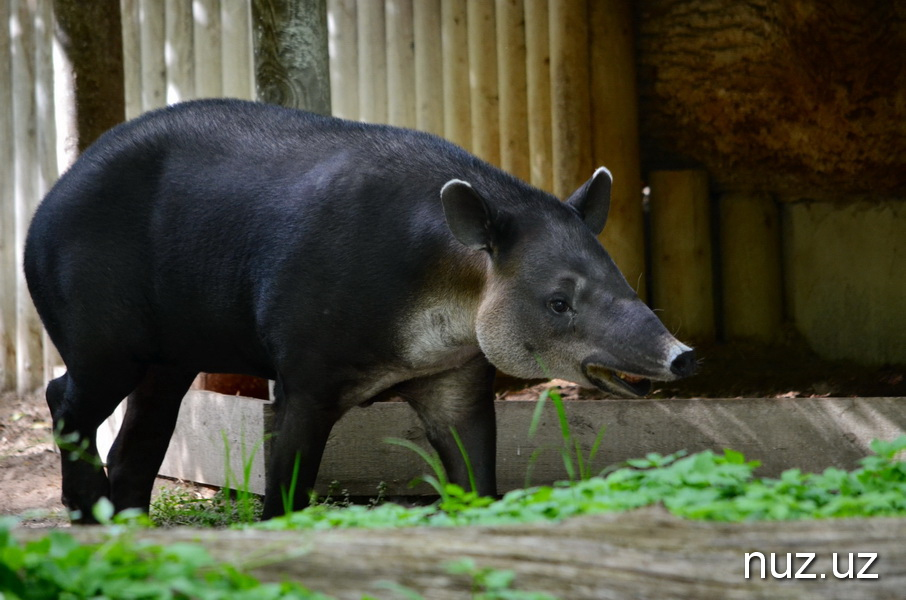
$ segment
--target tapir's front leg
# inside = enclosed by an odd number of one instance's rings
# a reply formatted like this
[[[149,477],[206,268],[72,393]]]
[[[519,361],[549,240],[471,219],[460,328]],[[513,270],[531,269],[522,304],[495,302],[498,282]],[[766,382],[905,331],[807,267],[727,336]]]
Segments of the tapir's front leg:
[[[496,495],[496,422],[494,408],[493,382],[495,371],[484,356],[480,355],[459,368],[408,382],[401,390],[404,397],[416,411],[424,424],[428,439],[439,454],[450,480],[469,491],[470,485],[466,464],[451,432],[451,428],[455,430],[460,438],[473,469],[478,494],[489,496]]]
[[[266,486],[262,518],[267,519],[284,514],[288,510],[299,510],[308,506],[310,493],[314,486],[324,449],[332,428],[341,415],[337,408],[324,400],[335,396],[311,387],[295,387],[278,378],[275,388],[275,418],[266,475]]]

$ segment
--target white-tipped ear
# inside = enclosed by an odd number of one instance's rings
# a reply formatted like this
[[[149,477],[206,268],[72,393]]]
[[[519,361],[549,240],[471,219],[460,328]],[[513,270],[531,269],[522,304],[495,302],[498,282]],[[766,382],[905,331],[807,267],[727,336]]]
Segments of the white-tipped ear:
[[[490,211],[484,198],[474,190],[470,184],[462,180],[452,179],[443,186],[440,194],[445,217],[449,228],[456,239],[468,247],[477,250],[490,248],[492,241],[492,232]]]
[[[597,169],[590,179],[571,195],[567,201],[581,216],[589,228],[597,235],[603,230],[608,216],[613,178],[609,170],[602,166]]]

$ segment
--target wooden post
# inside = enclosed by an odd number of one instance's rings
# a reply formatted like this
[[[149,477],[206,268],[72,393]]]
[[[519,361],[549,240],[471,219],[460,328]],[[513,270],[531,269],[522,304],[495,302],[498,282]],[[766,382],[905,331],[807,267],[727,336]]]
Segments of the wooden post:
[[[538,188],[553,192],[552,155],[550,61],[550,52],[548,14],[548,0],[525,0],[526,54],[526,71],[531,183]]]
[[[497,34],[497,53],[499,78],[500,132],[500,164],[503,169],[526,181],[531,180],[530,164],[526,70],[526,38],[523,0],[496,0]]]
[[[471,145],[471,133],[470,84],[466,0],[442,0],[442,47],[443,69],[444,111],[444,136],[455,143],[469,149]]]
[[[194,22],[193,33],[195,95],[200,98],[213,97],[219,97],[223,95],[223,76],[224,70],[223,55],[226,49],[231,46],[232,40],[224,44],[223,37],[223,22],[221,12],[221,4],[219,0],[192,0],[192,13]],[[230,64],[229,69],[234,67]]]
[[[139,11],[140,27],[142,110],[146,112],[166,105],[166,77],[165,46],[166,28],[165,3],[158,0],[140,0]]]
[[[222,78],[222,94],[227,97],[251,100],[255,99],[255,88],[251,17],[251,9],[247,0],[220,0],[220,21],[222,29],[220,35],[222,58],[222,66],[219,73]]]
[[[254,38],[255,72],[257,96],[261,101],[309,110],[322,114],[330,114],[329,64],[328,57],[326,0],[253,0],[252,11]]]
[[[770,195],[735,193],[722,196],[720,202],[720,253],[724,332],[730,338],[746,338],[768,343],[777,340],[782,320],[783,297],[781,267],[781,242],[778,205]]]
[[[15,164],[13,93],[13,83],[11,53],[11,7],[9,2],[0,2],[0,141],[0,195],[0,392],[16,388],[16,324],[17,280],[16,275]]]
[[[39,201],[37,119],[37,108],[35,96],[36,40],[35,29],[36,3],[25,0],[12,0],[9,23],[11,30],[13,132],[15,152],[15,238],[16,342],[16,389],[19,394],[30,393],[43,383],[42,327],[29,295],[22,270],[24,243],[31,217]]]
[[[359,118],[363,121],[375,123],[386,123],[388,115],[387,104],[387,70],[386,29],[384,3],[371,0],[359,0],[357,6],[357,26],[359,54]]]
[[[467,9],[467,29],[470,75],[470,93],[472,138],[471,149],[475,154],[493,164],[500,164],[499,112],[496,45],[496,27],[494,3],[487,0],[468,0]]]
[[[642,204],[635,59],[635,49],[633,35],[632,10],[630,0],[602,0],[590,3],[591,74],[594,163],[609,167],[614,177],[609,217],[605,229],[600,238],[630,284],[645,298],[644,281],[645,260],[644,223]]]
[[[333,115],[345,119],[358,120],[359,116],[357,15],[356,0],[328,0],[329,54],[332,109]]]
[[[121,0],[121,16],[122,24],[121,28],[123,55],[123,80],[125,111],[125,119],[132,119],[138,116],[143,112],[142,97],[142,70],[141,49],[140,0]]]
[[[165,32],[166,98],[168,104],[172,104],[196,97],[195,88],[194,49],[194,27],[193,8],[192,4],[179,0],[165,0]]]
[[[385,1],[386,19],[387,71],[388,123],[393,125],[412,128],[416,127],[415,96],[415,66],[413,0],[389,0]]]
[[[653,305],[662,311],[657,314],[671,331],[681,338],[700,342],[713,340],[715,336],[709,194],[707,173],[701,170],[653,171],[650,177],[651,194],[652,266]]]
[[[593,174],[591,131],[590,92],[589,88],[588,21],[587,3],[583,0],[559,0],[550,3],[549,15],[551,58],[551,91],[553,159],[553,192],[564,199]]]
[[[416,125],[418,129],[440,135],[444,134],[444,89],[442,45],[441,0],[417,0],[413,7],[415,56],[416,102]]]

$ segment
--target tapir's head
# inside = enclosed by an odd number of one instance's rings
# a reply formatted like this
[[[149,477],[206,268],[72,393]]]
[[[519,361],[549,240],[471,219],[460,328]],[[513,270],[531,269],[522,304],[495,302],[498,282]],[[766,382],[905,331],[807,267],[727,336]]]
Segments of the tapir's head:
[[[476,317],[476,332],[480,347],[492,364],[509,375],[528,378],[557,377],[626,397],[645,395],[650,389],[650,379],[670,380],[693,374],[696,364],[693,350],[673,337],[632,289],[596,237],[604,227],[609,209],[612,180],[609,170],[601,168],[565,202],[530,202],[518,209],[484,196],[468,183],[452,179],[443,188],[441,194],[446,221],[455,238],[473,250],[486,252],[490,262]]]

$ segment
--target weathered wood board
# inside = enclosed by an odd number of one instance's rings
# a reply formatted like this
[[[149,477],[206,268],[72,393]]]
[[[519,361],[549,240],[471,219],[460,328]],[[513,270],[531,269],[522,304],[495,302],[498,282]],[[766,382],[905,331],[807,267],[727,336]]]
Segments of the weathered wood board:
[[[592,466],[595,470],[652,452],[666,454],[684,449],[690,452],[731,448],[763,462],[758,474],[775,477],[784,469],[796,467],[806,471],[820,471],[830,466],[851,469],[869,452],[868,445],[873,438],[890,439],[906,433],[906,398],[817,398],[813,399],[720,399],[572,401],[566,404],[571,428],[587,456],[600,429],[605,429],[602,446]],[[382,482],[388,495],[432,493],[426,484],[410,490],[408,483],[430,471],[412,451],[383,442],[390,437],[407,439],[428,447],[421,424],[409,406],[401,402],[388,402],[350,411],[333,430],[322,463],[318,487],[321,494],[331,487],[347,490],[351,495],[374,495]],[[230,443],[231,482],[241,482],[243,455],[250,456],[262,438],[267,402],[192,390],[183,402],[177,428],[161,471],[162,475],[221,486],[225,481],[224,435]],[[535,438],[528,437],[535,402],[497,401],[498,441],[498,488],[501,493],[530,484],[547,484],[568,478],[559,449],[563,446],[554,408],[548,405]],[[264,488],[264,458],[259,446],[252,462],[250,489],[260,494]],[[100,429],[98,446],[105,457],[120,418],[116,414]]]
[[[516,589],[547,593],[564,600],[636,600],[640,598],[714,600],[782,599],[799,600],[901,599],[906,586],[906,518],[892,518],[728,524],[685,521],[668,515],[663,509],[651,508],[628,513],[575,518],[561,523],[490,527],[272,532],[255,531],[149,530],[135,533],[136,538],[169,545],[181,541],[201,542],[215,558],[250,567],[250,573],[268,582],[292,580],[340,599],[401,598],[378,583],[391,580],[434,600],[473,598],[470,577],[449,574],[449,563],[469,557],[478,567],[513,570]],[[69,529],[79,540],[99,541],[105,533],[102,528]],[[32,539],[45,533],[34,530],[19,530],[14,534],[21,539]],[[756,552],[766,558],[763,572]],[[786,569],[789,555],[793,568]]]

